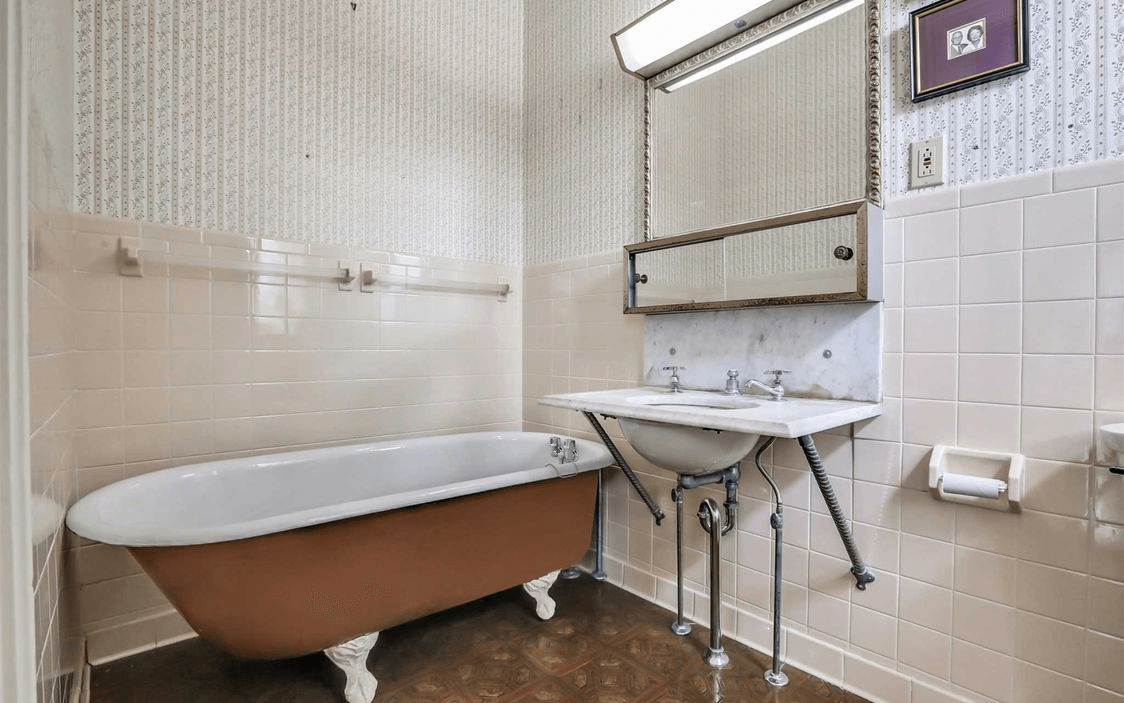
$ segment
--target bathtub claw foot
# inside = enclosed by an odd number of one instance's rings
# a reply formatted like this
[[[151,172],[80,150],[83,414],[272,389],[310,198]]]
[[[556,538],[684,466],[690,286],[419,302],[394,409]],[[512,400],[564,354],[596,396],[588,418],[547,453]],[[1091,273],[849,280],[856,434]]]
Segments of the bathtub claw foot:
[[[523,589],[536,601],[536,613],[541,620],[548,620],[555,614],[556,602],[546,593],[558,578],[560,571],[556,570],[523,584]]]
[[[347,703],[372,703],[378,684],[377,679],[365,668],[368,655],[378,639],[379,632],[364,635],[339,645],[327,648],[323,651],[333,663],[345,672],[346,678],[344,695]]]

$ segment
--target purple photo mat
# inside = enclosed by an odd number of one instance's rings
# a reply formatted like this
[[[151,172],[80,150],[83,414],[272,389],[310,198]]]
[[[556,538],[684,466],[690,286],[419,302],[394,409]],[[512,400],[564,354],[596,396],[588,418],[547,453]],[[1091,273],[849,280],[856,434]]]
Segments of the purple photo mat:
[[[919,91],[928,91],[938,86],[957,81],[1015,63],[1018,59],[1018,36],[1016,25],[1017,2],[1010,0],[963,0],[958,3],[918,19],[917,30],[919,61]],[[977,20],[986,16],[986,46],[978,51],[951,59],[947,58],[947,31]]]

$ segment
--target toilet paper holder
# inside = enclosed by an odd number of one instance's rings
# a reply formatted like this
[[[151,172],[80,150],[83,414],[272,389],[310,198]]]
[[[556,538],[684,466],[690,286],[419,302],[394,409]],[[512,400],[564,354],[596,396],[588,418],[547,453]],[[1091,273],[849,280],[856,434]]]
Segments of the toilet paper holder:
[[[935,445],[929,463],[929,488],[934,498],[995,510],[1014,512],[1019,510],[1023,492],[1024,455],[1014,453],[990,452],[946,445]]]

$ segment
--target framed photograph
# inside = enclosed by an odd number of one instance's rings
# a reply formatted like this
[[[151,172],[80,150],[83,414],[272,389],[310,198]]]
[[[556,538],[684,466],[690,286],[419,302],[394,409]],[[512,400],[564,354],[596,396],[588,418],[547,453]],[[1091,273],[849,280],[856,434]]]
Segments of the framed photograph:
[[[941,0],[910,13],[912,76],[912,100],[916,102],[1028,70],[1029,66],[1029,31],[1027,22],[1028,0]]]

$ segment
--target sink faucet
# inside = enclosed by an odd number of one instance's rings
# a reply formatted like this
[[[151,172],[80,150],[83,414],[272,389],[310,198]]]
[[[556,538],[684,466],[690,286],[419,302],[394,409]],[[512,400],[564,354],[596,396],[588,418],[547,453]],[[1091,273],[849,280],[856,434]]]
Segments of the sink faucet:
[[[771,400],[775,401],[779,401],[783,400],[785,390],[781,382],[781,375],[791,373],[791,371],[783,369],[773,369],[762,372],[775,376],[770,384],[766,384],[753,378],[744,383],[747,390],[752,387],[757,387],[772,395]],[[729,386],[729,380],[727,385]]]
[[[680,385],[680,380],[678,374],[678,370],[686,369],[686,366],[664,366],[663,370],[672,372],[669,382],[669,391],[673,393],[678,393],[682,392]]]

